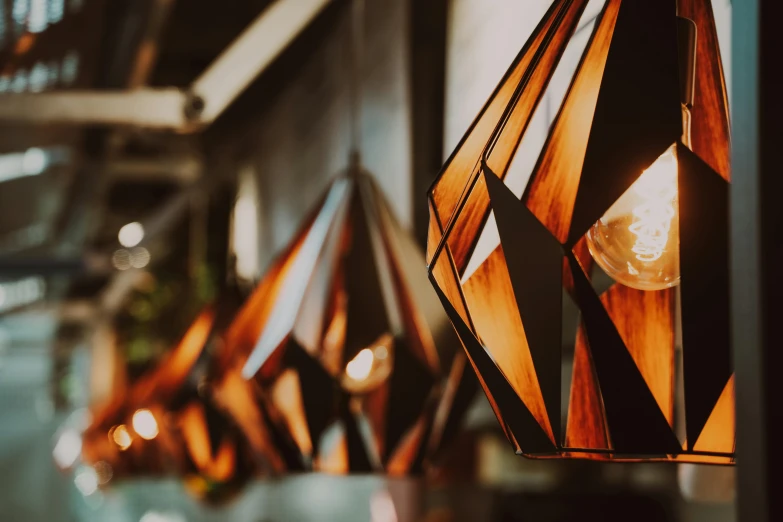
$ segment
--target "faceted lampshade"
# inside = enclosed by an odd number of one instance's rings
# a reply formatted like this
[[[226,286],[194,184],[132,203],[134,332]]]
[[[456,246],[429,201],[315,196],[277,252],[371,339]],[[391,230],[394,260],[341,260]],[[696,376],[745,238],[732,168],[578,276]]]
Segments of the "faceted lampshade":
[[[470,400],[474,377],[457,358],[452,371],[444,383],[435,338],[447,340],[437,345],[444,349],[453,333],[421,268],[424,259],[412,240],[393,217],[375,182],[366,174],[354,168],[331,184],[324,198],[287,249],[273,265],[226,333],[226,345],[243,364],[242,374],[256,385],[255,405],[236,409],[236,416],[256,417],[265,447],[271,444],[276,449],[270,459],[278,470],[310,470],[334,473],[379,472],[397,475],[419,472],[459,426],[457,420]]]
[[[567,457],[609,460],[664,460],[718,463],[734,463],[734,383],[729,341],[728,240],[729,129],[727,99],[710,0],[604,0],[555,0],[550,8],[442,170],[429,193],[430,222],[427,255],[429,275],[502,426],[516,452],[531,457]],[[637,265],[664,256],[670,257],[661,289],[645,290]],[[608,219],[631,192],[642,202],[628,206],[626,225]],[[607,229],[615,251],[585,237],[597,227]],[[550,113],[554,115],[545,140],[532,128]],[[605,272],[610,256],[623,261]],[[596,17],[586,11],[598,5]]]
[[[160,364],[117,395],[111,403],[94,414],[92,423],[83,435],[82,459],[97,470],[110,470],[111,485],[124,479],[161,476],[181,477],[187,490],[205,502],[218,503],[233,497],[253,474],[255,467],[249,445],[238,426],[214,403],[206,380],[211,359],[210,345],[216,341],[216,313],[209,307],[199,315],[179,343]]]

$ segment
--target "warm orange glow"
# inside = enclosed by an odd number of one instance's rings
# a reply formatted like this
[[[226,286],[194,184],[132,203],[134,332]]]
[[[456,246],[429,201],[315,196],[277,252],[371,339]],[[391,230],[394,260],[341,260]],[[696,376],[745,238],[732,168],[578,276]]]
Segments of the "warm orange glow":
[[[212,480],[221,481],[229,480],[235,468],[236,457],[234,448],[229,440],[223,440],[214,459],[212,456],[212,452],[206,420],[203,409],[199,404],[193,403],[182,412],[181,425],[184,441],[193,462],[197,469]]]
[[[410,470],[426,434],[427,426],[427,420],[422,416],[416,423],[405,435],[389,458],[386,467],[388,475],[393,476],[405,476]]]
[[[293,370],[285,370],[276,381],[270,390],[272,400],[285,420],[292,437],[302,453],[306,455],[312,454],[313,448],[309,430],[305,416],[304,406],[302,402],[300,382],[298,373]]]
[[[121,424],[122,425],[115,426],[110,432],[110,436],[112,441],[118,446],[121,451],[127,450],[132,444],[132,440],[126,426]]]
[[[328,371],[334,374],[340,374],[342,363],[342,352],[345,342],[347,323],[347,296],[344,290],[340,289],[334,299],[334,311],[323,336],[322,347],[320,361]]]
[[[222,481],[226,481],[230,479],[235,469],[236,455],[235,448],[231,441],[226,438],[221,444],[215,457],[205,469],[205,473],[214,480]]]
[[[505,257],[501,246],[498,246],[479,268],[470,277],[463,286],[464,298],[477,333],[487,351],[504,374],[509,383],[553,442],[555,440],[536,373],[526,335],[517,309],[511,281],[505,262]],[[509,343],[509,339],[516,339],[516,344]]]
[[[146,440],[152,440],[159,434],[158,424],[154,416],[150,410],[146,409],[139,409],[133,414],[132,421],[132,425],[135,432],[142,438]]]
[[[155,396],[166,395],[173,392],[180,387],[205,347],[214,321],[214,312],[210,307],[202,311],[187,331],[177,346],[158,367],[151,376],[140,381],[134,388],[132,402],[139,403],[145,403]]]
[[[33,46],[37,39],[36,36],[30,33],[24,33],[17,39],[16,46],[14,49],[14,53],[18,56],[22,55],[28,52]]]
[[[238,425],[255,452],[264,456],[272,468],[274,472],[281,472],[285,470],[285,465],[281,457],[272,448],[272,442],[260,409],[251,383],[243,379],[237,369],[226,371],[221,381],[214,385],[213,390],[216,402]]]
[[[715,451],[729,453],[734,452],[734,436],[736,432],[735,421],[735,379],[733,374],[725,387],[714,409],[694,446],[696,451]]]
[[[267,321],[287,274],[294,263],[306,235],[302,235],[272,266],[260,283],[249,297],[224,334],[225,348],[220,356],[221,364],[227,364],[234,358],[244,360],[253,349]]]
[[[214,313],[210,308],[201,313],[189,328],[177,347],[172,353],[168,361],[162,368],[165,372],[160,377],[166,387],[176,387],[184,380],[187,374],[200,355],[206,343],[214,321]]]

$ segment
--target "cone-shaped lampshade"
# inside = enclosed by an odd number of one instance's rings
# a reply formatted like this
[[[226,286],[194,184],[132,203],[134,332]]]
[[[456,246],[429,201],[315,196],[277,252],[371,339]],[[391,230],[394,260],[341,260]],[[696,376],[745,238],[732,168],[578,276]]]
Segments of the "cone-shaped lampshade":
[[[469,400],[473,375],[455,366],[449,386],[444,386],[434,337],[453,334],[422,269],[423,257],[405,231],[398,225],[371,176],[356,170],[334,180],[320,204],[282,256],[275,263],[227,332],[226,344],[243,364],[242,374],[258,388],[254,415],[270,427],[264,438],[271,439],[277,450],[277,465],[286,470],[312,470],[336,473],[381,471],[397,475],[417,472],[457,427],[456,420]]]
[[[200,499],[212,503],[231,498],[251,476],[255,468],[249,444],[233,419],[218,408],[214,402],[207,378],[212,359],[211,352],[219,342],[216,333],[221,322],[212,307],[202,312],[190,327],[178,345],[156,367],[115,397],[111,404],[95,413],[92,424],[83,435],[83,460],[97,470],[111,469],[112,482],[126,478],[168,475],[182,478],[187,489]]]
[[[727,101],[714,21],[709,0],[605,0],[597,19],[585,12],[588,0],[555,0],[429,191],[430,219],[427,260],[431,279],[508,438],[518,453],[529,456],[734,463],[734,402],[729,326],[727,220],[729,130]],[[545,142],[537,142],[530,125],[554,109],[556,113]]]

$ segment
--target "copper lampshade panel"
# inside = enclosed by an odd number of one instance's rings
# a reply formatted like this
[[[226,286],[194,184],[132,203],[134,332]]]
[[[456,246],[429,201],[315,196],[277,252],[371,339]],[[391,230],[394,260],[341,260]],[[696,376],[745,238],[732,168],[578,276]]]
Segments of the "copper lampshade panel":
[[[83,461],[97,469],[111,469],[112,483],[129,478],[172,476],[182,478],[187,490],[203,501],[217,503],[234,497],[256,470],[252,452],[239,426],[215,404],[207,379],[211,361],[210,344],[219,342],[216,333],[218,320],[213,309],[209,307],[199,315],[178,344],[159,365],[141,377],[126,390],[121,391],[111,403],[94,414],[93,421],[83,435],[82,452]]]
[[[712,11],[709,0],[606,0],[596,19],[586,20],[587,0],[555,0],[429,191],[430,221],[427,255],[429,274],[509,441],[519,454],[535,457],[566,457],[608,460],[663,460],[718,463],[734,463],[734,400],[728,312],[728,224],[729,134],[727,100]],[[679,270],[679,287],[642,291],[607,278],[594,261],[585,236],[658,159],[669,153],[676,159],[672,232],[680,235],[674,259]],[[525,171],[512,165],[520,146],[528,146],[528,126],[538,110],[563,56],[575,50],[582,54],[534,168]],[[574,34],[593,27],[581,53]],[[696,52],[683,52],[695,39]],[[570,394],[561,394],[562,385],[570,386]]]
[[[256,385],[256,413],[276,450],[276,465],[288,471],[310,470],[334,473],[381,472],[396,475],[418,472],[447,440],[457,421],[469,402],[473,376],[455,367],[448,385],[442,385],[440,358],[432,335],[449,335],[451,329],[420,269],[423,260],[411,238],[397,223],[372,178],[357,169],[334,180],[316,210],[265,277],[226,333],[226,343],[235,354],[250,353],[241,373]]]

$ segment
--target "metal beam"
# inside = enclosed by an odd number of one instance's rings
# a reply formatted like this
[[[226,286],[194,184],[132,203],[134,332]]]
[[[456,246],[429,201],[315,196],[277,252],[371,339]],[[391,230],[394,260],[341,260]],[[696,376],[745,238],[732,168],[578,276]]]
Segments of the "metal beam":
[[[277,0],[264,11],[258,17],[185,91],[175,88],[137,88],[129,90],[103,91],[93,90],[14,94],[0,95],[0,122],[9,122],[31,124],[120,125],[139,127],[192,132],[211,124],[245,89],[296,37],[321,11],[332,0]]]
[[[783,392],[780,370],[783,364],[783,353],[780,349],[780,319],[783,314],[783,274],[779,267],[783,230],[783,207],[780,203],[783,181],[780,175],[780,122],[783,117],[783,82],[779,70],[779,21],[783,15],[783,6],[778,0],[744,0],[733,3],[732,24],[732,141],[731,228],[732,328],[736,381],[737,468],[738,521],[743,522],[769,522],[783,520],[783,499],[777,490],[776,472],[783,464],[783,450],[778,442],[783,434],[783,410],[778,401]]]
[[[202,74],[190,87],[195,98],[203,100],[204,105],[199,121],[203,124],[208,124],[214,121],[259,74],[271,63],[322,10],[331,0],[277,0],[262,13]]]
[[[426,245],[429,216],[429,211],[425,197],[418,197],[425,194],[434,180],[443,162],[446,59],[448,0],[433,0],[429,1],[409,0],[410,24],[410,41],[411,111],[411,135],[413,162],[413,191],[416,196],[414,200],[414,229],[417,240],[421,246]]]
[[[131,90],[101,91],[69,91],[33,94],[35,93],[7,94],[0,96],[0,121],[5,122],[32,124],[123,125],[163,129],[188,130],[189,125],[184,110],[188,99],[185,93],[175,88],[153,89],[149,87]]]
[[[164,157],[153,159],[139,159],[124,157],[109,160],[103,168],[105,174],[113,181],[121,180],[148,181],[170,180],[181,184],[188,185],[197,181],[202,172],[201,160],[192,155]]]

